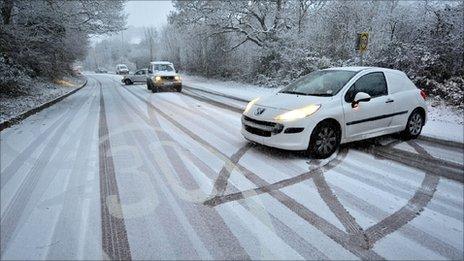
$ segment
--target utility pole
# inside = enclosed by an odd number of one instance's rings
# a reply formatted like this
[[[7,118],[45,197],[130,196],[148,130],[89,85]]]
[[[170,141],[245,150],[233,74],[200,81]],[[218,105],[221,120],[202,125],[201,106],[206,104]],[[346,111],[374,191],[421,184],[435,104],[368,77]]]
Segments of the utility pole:
[[[97,48],[93,47],[93,53],[94,61],[96,68],[99,68],[98,62],[96,54],[96,49]]]
[[[154,59],[153,58],[153,39],[151,33],[149,37],[150,53],[150,61],[151,63]]]
[[[123,31],[121,31],[121,50],[120,59],[120,63],[124,62],[123,61],[122,59],[124,47],[124,38]]]

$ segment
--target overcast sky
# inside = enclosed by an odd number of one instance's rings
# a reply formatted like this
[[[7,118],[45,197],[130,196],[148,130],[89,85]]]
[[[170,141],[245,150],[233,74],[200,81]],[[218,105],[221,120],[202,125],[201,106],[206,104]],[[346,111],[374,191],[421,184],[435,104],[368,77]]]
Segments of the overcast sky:
[[[171,1],[153,1],[146,0],[144,1],[128,1],[126,4],[125,10],[128,15],[127,20],[127,26],[135,26],[139,27],[148,26],[154,26],[159,27],[167,23],[167,17],[170,12],[174,9]]]
[[[167,23],[167,16],[174,8],[170,0],[143,0],[139,1],[126,1],[125,12],[128,15],[127,20],[127,26],[142,27],[154,26],[160,28]],[[113,35],[97,35],[90,38],[92,45],[102,40],[112,36]],[[133,39],[130,41],[138,41],[141,39]]]

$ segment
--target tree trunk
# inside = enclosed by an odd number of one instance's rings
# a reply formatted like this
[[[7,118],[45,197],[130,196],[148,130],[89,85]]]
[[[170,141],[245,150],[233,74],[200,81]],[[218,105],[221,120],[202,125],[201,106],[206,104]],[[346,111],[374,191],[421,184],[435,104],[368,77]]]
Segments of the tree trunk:
[[[14,4],[14,0],[3,0],[3,4],[1,8],[1,12],[3,20],[3,24],[6,25],[10,24],[11,20],[11,15]]]

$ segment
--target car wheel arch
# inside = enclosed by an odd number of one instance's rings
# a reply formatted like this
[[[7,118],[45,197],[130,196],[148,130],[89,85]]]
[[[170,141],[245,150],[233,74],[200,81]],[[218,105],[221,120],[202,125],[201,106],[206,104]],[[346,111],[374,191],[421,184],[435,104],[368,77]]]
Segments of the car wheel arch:
[[[314,129],[319,125],[325,123],[329,123],[333,125],[338,129],[340,136],[340,138],[343,137],[343,130],[339,121],[333,118],[326,118],[320,121],[315,125]]]

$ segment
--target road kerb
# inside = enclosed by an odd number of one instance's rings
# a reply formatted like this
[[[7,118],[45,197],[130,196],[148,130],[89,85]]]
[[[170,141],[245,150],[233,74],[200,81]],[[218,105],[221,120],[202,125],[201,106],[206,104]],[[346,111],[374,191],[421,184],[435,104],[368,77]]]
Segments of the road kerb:
[[[67,97],[73,94],[81,89],[86,86],[87,82],[88,82],[87,78],[86,78],[84,83],[79,87],[69,92],[54,99],[44,103],[36,107],[26,111],[18,115],[4,121],[0,123],[0,132],[4,130],[5,129],[17,124],[28,117],[41,111],[44,109],[49,107],[53,105]]]

